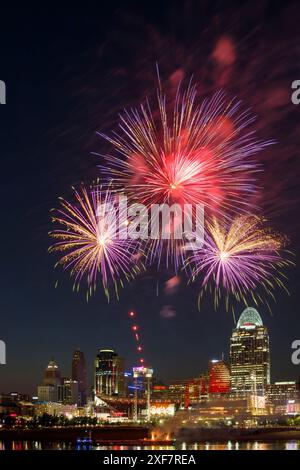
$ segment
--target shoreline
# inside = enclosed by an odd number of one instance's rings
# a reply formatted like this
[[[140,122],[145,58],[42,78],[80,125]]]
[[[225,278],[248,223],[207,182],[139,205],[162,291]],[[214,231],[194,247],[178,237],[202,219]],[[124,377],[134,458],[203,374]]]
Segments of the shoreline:
[[[166,440],[161,436],[155,441],[151,440],[151,432],[150,428],[144,427],[115,427],[111,427],[63,428],[19,429],[0,429],[0,441],[32,441],[51,442],[62,441],[72,443],[76,443],[78,438],[86,437],[90,435],[92,441],[101,443],[101,445],[127,445],[130,443],[136,445],[145,445],[161,443]],[[214,442],[224,442],[229,440],[238,441],[270,441],[300,440],[300,429],[285,429],[281,428],[255,429],[206,429],[202,428],[196,429],[188,429],[186,428],[179,431],[174,437],[177,442],[203,442],[207,441]],[[169,442],[172,446],[172,437]]]

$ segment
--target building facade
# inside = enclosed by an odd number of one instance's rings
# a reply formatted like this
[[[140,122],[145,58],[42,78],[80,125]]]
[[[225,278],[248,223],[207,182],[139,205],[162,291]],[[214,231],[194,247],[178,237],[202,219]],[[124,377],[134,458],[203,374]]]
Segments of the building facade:
[[[62,384],[58,386],[58,402],[65,404],[79,404],[79,399],[78,382],[69,378],[65,378],[62,380]]]
[[[231,385],[231,391],[240,396],[251,395],[264,395],[266,388],[270,383],[270,360],[269,337],[267,328],[265,327],[259,314],[254,308],[246,308],[242,313],[238,321],[237,326],[232,333],[230,344],[230,363]]]
[[[43,402],[53,402],[57,401],[57,390],[55,386],[51,385],[40,385],[39,384],[37,393],[38,397],[38,401]]]
[[[229,369],[223,360],[214,360],[209,360],[209,385],[208,390],[210,395],[213,394],[224,394],[230,392],[231,382]]]
[[[82,406],[86,404],[88,386],[87,385],[87,373],[86,362],[85,357],[83,352],[79,350],[74,350],[72,358],[72,380],[78,382],[78,403]]]
[[[38,400],[44,402],[53,402],[57,401],[58,397],[58,388],[61,383],[61,375],[60,370],[57,364],[53,358],[49,362],[45,370],[44,369],[43,383],[38,386],[37,396],[38,394]]]
[[[51,359],[48,364],[44,372],[43,384],[46,385],[51,385],[55,387],[57,387],[61,382],[61,375],[60,370],[57,364],[54,359]]]
[[[186,402],[187,390],[191,381],[191,379],[187,379],[183,380],[175,380],[173,381],[169,384],[167,398],[171,401],[178,404],[184,403]]]
[[[299,402],[299,384],[295,381],[283,381],[279,382],[276,382],[267,386],[266,391],[266,396],[267,404],[272,408],[274,413],[284,414],[288,412],[288,408],[290,404],[297,403]]]
[[[106,349],[104,350],[100,350],[95,359],[94,380],[94,388],[95,394],[99,396],[104,395],[115,395],[124,396],[124,361],[114,350]]]

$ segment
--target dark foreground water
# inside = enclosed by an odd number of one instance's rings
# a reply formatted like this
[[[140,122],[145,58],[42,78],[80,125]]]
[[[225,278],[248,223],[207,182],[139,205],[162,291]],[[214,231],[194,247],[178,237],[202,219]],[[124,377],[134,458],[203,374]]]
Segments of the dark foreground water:
[[[76,449],[81,450],[300,450],[300,441],[292,440],[286,441],[277,441],[273,442],[253,441],[245,442],[231,441],[215,443],[217,442],[193,443],[194,444],[178,443],[174,446],[119,446],[95,446],[77,447],[70,443],[64,442],[52,442],[28,441],[0,441],[0,451],[11,450],[72,450]]]

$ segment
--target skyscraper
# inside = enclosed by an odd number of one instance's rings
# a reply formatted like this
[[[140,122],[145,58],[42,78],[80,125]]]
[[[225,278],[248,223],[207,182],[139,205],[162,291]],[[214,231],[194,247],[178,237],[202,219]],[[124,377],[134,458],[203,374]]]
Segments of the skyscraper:
[[[50,402],[53,401],[57,401],[58,397],[58,387],[61,383],[61,375],[60,370],[53,357],[49,362],[45,370],[44,371],[43,384],[38,386],[38,396],[40,401]]]
[[[263,394],[267,386],[270,382],[270,360],[269,339],[268,330],[263,324],[262,320],[258,312],[253,308],[246,308],[242,313],[235,328],[232,333],[230,345],[230,361],[231,383],[231,390],[239,395],[256,394]]]
[[[57,364],[54,359],[53,357],[49,362],[44,372],[44,376],[43,383],[45,385],[51,385],[57,387],[61,382],[61,375],[60,370]]]
[[[94,383],[94,390],[96,395],[124,395],[124,362],[115,351],[108,349],[103,350],[99,350],[95,360]]]
[[[60,402],[66,404],[78,404],[79,398],[78,386],[78,382],[73,380],[69,378],[65,378],[62,380],[62,384],[58,386],[58,402]]]
[[[78,401],[81,406],[86,403],[87,391],[87,375],[86,362],[85,357],[83,352],[79,350],[75,350],[73,353],[72,362],[72,380],[78,382],[78,395],[79,393]]]
[[[209,361],[209,394],[222,394],[230,392],[230,373],[228,368],[223,359],[219,360],[214,359]]]

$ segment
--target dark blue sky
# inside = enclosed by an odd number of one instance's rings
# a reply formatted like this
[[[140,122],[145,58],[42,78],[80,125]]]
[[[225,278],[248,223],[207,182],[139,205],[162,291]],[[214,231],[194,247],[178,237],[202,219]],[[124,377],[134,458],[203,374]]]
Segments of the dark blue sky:
[[[58,195],[70,196],[70,185],[89,181],[99,176],[98,161],[90,154],[106,148],[94,133],[98,130],[105,131],[116,126],[117,113],[127,106],[137,103],[156,88],[155,61],[159,62],[162,77],[169,77],[179,69],[201,81],[201,89],[211,91],[217,87],[211,55],[216,41],[224,34],[233,38],[238,64],[229,82],[222,85],[251,105],[258,114],[259,130],[264,138],[276,138],[278,142],[270,158],[264,157],[265,172],[261,182],[265,192],[262,204],[274,225],[288,234],[293,252],[299,251],[299,140],[300,112],[290,104],[289,96],[291,80],[300,79],[299,52],[292,3],[287,12],[277,1],[272,9],[269,2],[249,16],[250,4],[240,10],[222,2],[202,2],[202,6],[187,1],[185,9],[173,2],[157,8],[130,2],[121,8],[117,5],[99,9],[60,9],[56,11],[4,10],[0,34],[0,78],[7,84],[7,104],[0,109],[1,207],[0,338],[7,343],[7,366],[0,366],[0,391],[34,391],[50,357],[54,355],[64,374],[70,374],[72,350],[79,347],[86,353],[91,378],[93,359],[98,348],[112,347],[127,359],[128,367],[135,361],[134,343],[129,328],[128,311],[133,308],[138,312],[145,349],[145,357],[152,365],[158,378],[165,380],[196,375],[205,369],[210,358],[228,356],[230,334],[234,324],[232,315],[222,310],[215,312],[209,300],[197,311],[197,287],[186,287],[183,279],[177,294],[166,296],[163,292],[163,283],[172,273],[161,276],[157,297],[155,277],[144,277],[122,290],[120,302],[108,303],[99,290],[88,304],[84,292],[74,295],[68,274],[53,271],[55,258],[47,253],[49,242],[47,233],[51,228],[49,210],[56,205]],[[300,377],[300,368],[291,364],[291,341],[300,338],[298,267],[290,271],[289,296],[279,292],[272,317],[264,306],[257,308],[270,332],[272,379],[292,379]],[[287,90],[288,100],[270,106],[268,92],[273,89]],[[173,318],[164,318],[159,314],[164,305],[170,305],[177,312]],[[280,66],[272,61],[271,49],[282,51]],[[248,83],[239,71],[249,66]],[[53,288],[59,278],[58,288]]]

